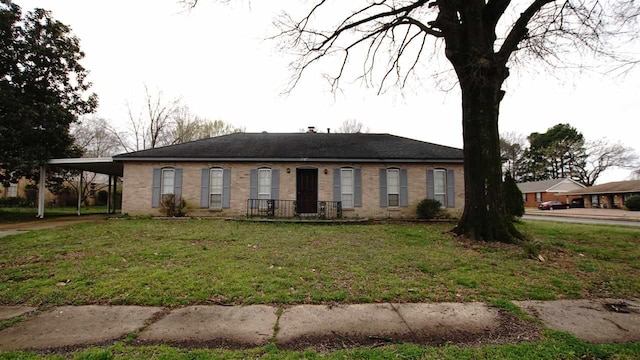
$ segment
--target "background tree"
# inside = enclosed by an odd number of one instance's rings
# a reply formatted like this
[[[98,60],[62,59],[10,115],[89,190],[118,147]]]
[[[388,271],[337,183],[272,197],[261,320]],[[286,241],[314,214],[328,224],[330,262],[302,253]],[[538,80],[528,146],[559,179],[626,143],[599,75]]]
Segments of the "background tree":
[[[591,0],[531,0],[513,3],[508,0],[480,0],[458,1],[451,0],[339,1],[320,0],[301,16],[285,14],[280,21],[281,36],[299,53],[298,61],[292,65],[296,72],[293,81],[293,87],[305,71],[321,61],[335,65],[333,73],[325,74],[333,89],[337,89],[344,74],[351,70],[354,63],[360,63],[360,76],[366,83],[379,82],[381,90],[389,82],[401,86],[424,65],[438,64],[437,51],[441,49],[455,72],[462,95],[462,112],[465,182],[465,209],[455,231],[471,238],[511,242],[523,236],[515,229],[506,211],[502,188],[502,177],[498,128],[499,106],[506,92],[500,88],[509,75],[509,64],[538,58],[550,64],[566,61],[562,56],[565,49],[586,48],[603,55],[608,41],[615,35],[618,42],[625,36],[633,37],[638,32],[627,32],[628,28],[637,25],[634,21],[620,22],[619,3],[636,10],[638,4],[624,0],[620,3]]]
[[[573,178],[586,186],[592,186],[603,172],[613,167],[628,169],[632,169],[638,166],[638,156],[631,147],[627,147],[620,143],[611,143],[607,138],[587,142],[585,146],[585,154],[587,159],[574,168]]]
[[[223,135],[241,132],[244,132],[244,128],[234,126],[233,124],[225,122],[221,120],[211,120],[205,119],[191,113],[187,106],[181,106],[176,113],[176,116],[171,128],[169,136],[172,144],[176,144]]]
[[[528,138],[530,145],[525,154],[528,169],[526,179],[528,181],[535,181],[560,178],[573,177],[576,172],[578,167],[583,167],[586,156],[584,145],[584,136],[575,128],[568,124],[558,124],[548,129],[545,133],[531,133]]]
[[[78,116],[93,112],[97,105],[97,95],[84,96],[90,87],[87,77],[87,72],[80,62],[84,55],[80,48],[78,39],[72,35],[69,27],[51,17],[50,13],[42,9],[36,9],[23,15],[19,5],[2,2],[0,6],[0,182],[14,181],[23,176],[32,179],[38,176],[37,168],[49,159],[78,155],[78,149],[73,147],[73,139],[69,132],[70,125],[77,121]]]
[[[75,146],[82,151],[82,157],[94,158],[97,157],[107,157],[122,152],[120,144],[113,132],[109,130],[110,124],[105,118],[95,117],[86,117],[75,123],[71,127],[70,131],[74,141]],[[92,192],[98,192],[107,187],[108,178],[106,175],[69,169],[56,168],[52,173],[54,177],[48,183],[50,191],[56,195],[66,191],[69,192],[71,198],[77,199],[79,190],[81,199],[85,204]],[[83,185],[81,192],[79,188],[80,181]]]
[[[123,150],[120,145],[119,141],[115,135],[109,130],[111,126],[105,118],[95,117],[86,117],[71,126],[70,132],[74,140],[74,144],[78,147],[83,150],[83,157],[106,157],[115,155],[119,153]]]
[[[528,146],[526,138],[522,135],[514,132],[500,134],[500,152],[503,163],[503,172],[508,173],[516,182],[520,181],[524,178],[526,170],[526,162],[524,156],[526,150]]]
[[[145,95],[143,109],[136,115],[129,104],[127,104],[129,119],[128,129],[121,131],[111,128],[111,131],[118,140],[121,146],[128,152],[163,146],[171,144],[170,136],[171,130],[175,117],[181,106],[181,101],[177,98],[166,101],[163,97],[163,92],[159,91],[154,95],[149,91],[148,87],[144,84]]]
[[[532,146],[527,146],[523,136],[515,133],[509,133],[501,135],[501,150],[502,156],[505,161],[505,172],[509,172],[517,182],[544,180],[554,178],[570,177],[586,186],[593,186],[603,172],[613,168],[633,169],[638,166],[638,157],[633,148],[625,146],[619,142],[613,143],[605,138],[592,141],[585,141],[583,136],[578,130],[567,124],[557,124],[544,133],[533,133],[528,137],[532,142]],[[513,162],[517,166],[510,166]]]
[[[109,126],[110,131],[125,151],[129,152],[175,144],[232,133],[243,132],[244,128],[219,120],[209,120],[193,114],[188,106],[182,103],[182,99],[176,98],[166,101],[161,90],[156,95],[152,95],[145,84],[145,99],[143,109],[138,115],[134,114],[131,105],[127,105],[129,112],[129,126],[124,130],[118,130]]]
[[[341,125],[336,131],[338,133],[367,133],[369,132],[369,128],[363,126],[365,125],[360,121],[355,119],[348,119],[343,121]]]

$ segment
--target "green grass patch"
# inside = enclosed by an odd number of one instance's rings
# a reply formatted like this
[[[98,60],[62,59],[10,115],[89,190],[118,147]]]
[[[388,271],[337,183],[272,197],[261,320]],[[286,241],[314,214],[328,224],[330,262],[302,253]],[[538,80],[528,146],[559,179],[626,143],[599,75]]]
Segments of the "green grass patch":
[[[24,320],[24,318],[19,316],[20,317],[16,317],[6,320],[4,320],[0,321],[0,331],[4,329],[12,326]]]
[[[451,224],[404,224],[319,226],[292,224],[241,223],[210,220],[167,221],[152,220],[121,220],[79,224],[61,229],[36,231],[0,238],[0,304],[9,305],[121,304],[167,306],[194,304],[269,304],[455,301],[490,301],[494,299],[516,300],[603,297],[633,297],[640,293],[640,230],[631,228],[535,222],[519,224],[519,228],[535,238],[545,262],[529,259],[519,246],[461,240],[449,234]]]
[[[380,347],[336,351],[328,353],[319,353],[313,350],[299,351],[291,351],[281,350],[272,344],[260,348],[244,350],[206,349],[184,349],[165,346],[131,346],[120,343],[104,348],[93,347],[68,353],[50,355],[27,352],[0,352],[0,359],[74,359],[78,360],[145,359],[174,359],[178,360],[207,359],[325,359],[422,359],[426,360],[435,359],[506,359],[577,359],[636,359],[640,357],[640,343],[608,344],[595,345],[585,343],[564,333],[548,332],[546,338],[538,342],[503,345],[491,345],[476,347],[463,347],[452,345],[436,347],[408,344],[399,344]]]

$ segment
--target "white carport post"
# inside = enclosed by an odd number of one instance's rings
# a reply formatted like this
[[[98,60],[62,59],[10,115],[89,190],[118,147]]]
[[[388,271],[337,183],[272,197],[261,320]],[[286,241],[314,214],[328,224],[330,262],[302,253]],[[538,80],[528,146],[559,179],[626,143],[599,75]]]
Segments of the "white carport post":
[[[108,175],[108,193],[107,210],[107,214],[111,214],[111,208],[112,192],[111,194],[112,175]]]
[[[83,171],[80,172],[80,177],[78,189],[77,213],[78,216],[82,215],[81,214],[81,205],[82,195],[83,175]]]
[[[42,219],[43,217],[44,219],[45,196],[46,173],[46,167],[41,165],[40,170],[39,188],[38,205],[38,212],[37,217]]]

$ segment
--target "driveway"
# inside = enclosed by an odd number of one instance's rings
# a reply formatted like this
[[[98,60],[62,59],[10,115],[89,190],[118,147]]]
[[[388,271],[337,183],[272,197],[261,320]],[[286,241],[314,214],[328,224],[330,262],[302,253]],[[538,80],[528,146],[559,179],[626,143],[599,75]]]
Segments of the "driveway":
[[[93,215],[83,215],[79,216],[73,215],[48,218],[7,224],[0,224],[0,238],[4,236],[16,234],[34,230],[51,229],[74,224],[79,223],[96,221],[104,219],[109,215],[103,214],[97,214]]]

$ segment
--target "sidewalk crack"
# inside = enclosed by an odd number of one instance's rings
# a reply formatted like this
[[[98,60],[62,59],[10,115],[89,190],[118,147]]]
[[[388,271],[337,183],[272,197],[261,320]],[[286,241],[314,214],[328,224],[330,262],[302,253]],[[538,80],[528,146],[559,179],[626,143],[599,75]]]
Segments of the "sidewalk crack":
[[[281,317],[285,310],[285,308],[279,305],[276,311],[276,317],[277,315],[276,321],[273,327],[273,334],[270,340],[270,342],[275,344],[277,335],[280,329],[280,325],[279,322]]]
[[[416,336],[416,333],[411,327],[398,310],[392,303],[388,303],[394,311],[400,318],[405,325],[409,330],[413,336]]]
[[[603,319],[608,321],[615,325],[615,326],[621,330],[626,331],[624,332],[629,332],[629,330],[624,328],[624,327],[621,326],[616,322],[608,318],[603,318]]]

